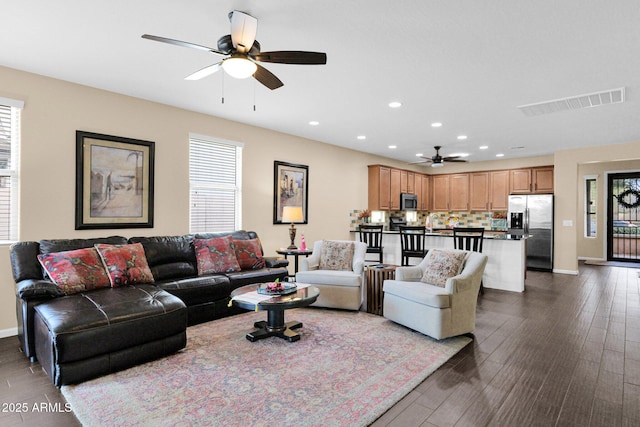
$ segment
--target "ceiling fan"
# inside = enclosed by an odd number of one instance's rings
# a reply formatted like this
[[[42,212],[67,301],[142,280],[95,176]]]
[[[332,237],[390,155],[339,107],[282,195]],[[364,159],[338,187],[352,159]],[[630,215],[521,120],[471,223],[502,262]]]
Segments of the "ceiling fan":
[[[439,152],[442,146],[434,146],[435,151],[436,149],[436,154],[430,158],[429,157],[419,156],[426,160],[411,163],[409,164],[414,164],[431,163],[431,167],[440,167],[444,166],[444,162],[467,162],[466,160],[459,158],[462,157],[457,155],[453,156],[442,157]]]
[[[198,80],[208,76],[222,69],[234,78],[247,78],[252,76],[259,82],[268,88],[274,90],[284,85],[273,73],[255,62],[266,62],[287,64],[318,65],[326,64],[326,53],[301,51],[282,51],[260,52],[260,44],[255,38],[257,30],[257,19],[249,14],[235,10],[228,14],[231,24],[231,34],[220,37],[217,43],[217,49],[188,42],[146,34],[142,35],[143,38],[184,47],[207,51],[220,55],[228,56],[220,61],[195,72],[185,78],[187,80]]]

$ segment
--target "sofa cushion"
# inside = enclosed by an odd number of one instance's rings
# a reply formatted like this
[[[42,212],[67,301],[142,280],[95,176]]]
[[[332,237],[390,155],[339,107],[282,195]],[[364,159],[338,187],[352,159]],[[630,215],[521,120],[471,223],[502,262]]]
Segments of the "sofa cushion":
[[[319,270],[338,270],[353,271],[353,264],[354,246],[353,242],[344,242],[325,240],[322,243],[319,265]]]
[[[188,277],[194,277],[197,275],[196,260],[192,235],[182,235],[178,236],[162,236],[140,237],[133,237],[129,239],[128,243],[142,243],[148,263],[155,280],[158,281]]]
[[[424,273],[421,279],[422,282],[441,287],[445,287],[447,279],[455,276],[459,274],[463,267],[468,252],[456,250],[452,250],[430,249],[425,258],[426,263]]]
[[[218,273],[226,273],[240,270],[241,268],[237,260],[233,244],[233,239],[229,236],[221,237],[206,239],[194,239],[194,245],[197,263],[198,276],[201,276]]]
[[[235,250],[235,255],[238,261],[241,270],[250,270],[261,269],[265,267],[265,263],[259,239],[235,240],[234,238],[233,242],[233,246]]]
[[[339,270],[310,270],[306,271],[300,271],[296,273],[296,281],[302,283],[307,283],[315,285],[329,285],[349,287],[357,287],[361,286],[362,276],[351,271]]]
[[[138,284],[154,284],[154,279],[149,267],[142,244],[136,242],[135,244],[119,245],[115,245],[95,244],[96,247],[109,276],[110,282],[112,287],[117,287]]]
[[[69,251],[57,252],[46,254],[39,254],[37,258],[51,279],[65,294],[69,295],[90,290],[110,287],[110,281],[96,249],[94,248],[85,248]]]

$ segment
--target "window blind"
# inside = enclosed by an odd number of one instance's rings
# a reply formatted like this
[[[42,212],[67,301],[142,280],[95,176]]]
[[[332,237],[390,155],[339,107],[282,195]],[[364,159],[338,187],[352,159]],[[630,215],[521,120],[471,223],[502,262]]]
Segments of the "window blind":
[[[18,183],[19,147],[21,101],[15,101],[0,97],[0,241],[16,241],[18,237]]]
[[[204,137],[190,135],[189,163],[190,195],[190,233],[207,232],[223,232],[236,230],[241,228],[241,159],[242,145],[233,143],[220,141]]]

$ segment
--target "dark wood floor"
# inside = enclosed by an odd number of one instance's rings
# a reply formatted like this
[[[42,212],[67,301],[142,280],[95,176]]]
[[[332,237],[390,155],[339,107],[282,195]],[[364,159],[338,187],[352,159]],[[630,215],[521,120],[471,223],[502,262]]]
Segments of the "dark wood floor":
[[[486,290],[479,300],[475,340],[374,423],[374,427],[391,426],[640,426],[640,270],[617,267],[581,265],[578,277],[528,271],[525,294]],[[0,338],[0,426],[78,426],[72,413],[64,413],[64,398],[43,373],[38,364],[30,364],[19,351],[17,337]],[[15,404],[28,407],[26,412],[15,412]],[[34,405],[55,411],[34,411]]]

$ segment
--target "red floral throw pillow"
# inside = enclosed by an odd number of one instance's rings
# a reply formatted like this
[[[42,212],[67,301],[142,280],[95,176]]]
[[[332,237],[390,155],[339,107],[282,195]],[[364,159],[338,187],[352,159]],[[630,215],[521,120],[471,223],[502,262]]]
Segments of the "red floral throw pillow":
[[[197,263],[198,274],[199,276],[217,273],[227,273],[241,270],[240,269],[233,246],[233,242],[231,236],[207,239],[194,239],[194,245]]]
[[[264,260],[259,239],[250,239],[246,240],[233,240],[233,244],[235,248],[235,254],[241,269],[244,270],[260,269],[265,267],[265,260]]]
[[[38,259],[41,264],[51,279],[65,294],[69,295],[95,289],[110,287],[110,281],[95,247],[75,250],[38,255]]]
[[[141,243],[121,245],[116,245],[96,244],[95,246],[107,271],[110,281],[111,287],[117,287],[138,284],[154,284],[154,279],[148,264],[143,247]]]

